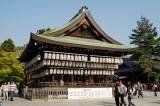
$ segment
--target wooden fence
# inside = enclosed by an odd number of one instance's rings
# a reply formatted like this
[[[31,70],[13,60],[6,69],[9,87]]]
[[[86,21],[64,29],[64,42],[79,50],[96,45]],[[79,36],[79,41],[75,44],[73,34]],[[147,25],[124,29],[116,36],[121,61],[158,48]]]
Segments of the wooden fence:
[[[31,100],[35,100],[40,99],[47,100],[62,99],[68,99],[68,88],[22,88],[21,93],[21,97]]]

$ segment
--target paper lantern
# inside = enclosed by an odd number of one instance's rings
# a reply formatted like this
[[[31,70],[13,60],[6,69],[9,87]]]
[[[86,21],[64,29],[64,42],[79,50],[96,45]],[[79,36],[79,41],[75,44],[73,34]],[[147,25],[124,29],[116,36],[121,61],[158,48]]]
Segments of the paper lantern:
[[[47,60],[47,65],[50,65],[50,60]]]
[[[53,74],[53,69],[50,69],[50,74]]]
[[[94,71],[92,69],[91,71],[91,75],[94,75]]]
[[[99,72],[99,75],[102,75],[103,73],[103,71],[101,69]]]
[[[97,75],[100,75],[100,71],[98,69],[97,71]]]
[[[51,64],[53,67],[54,63],[54,60],[51,60]]]
[[[56,74],[57,72],[57,70],[55,68],[53,73]]]
[[[84,70],[84,74],[87,75],[88,74],[87,70]]]
[[[47,59],[48,55],[47,53],[44,53],[44,58]]]
[[[65,68],[64,72],[65,76],[67,74],[67,70]]]
[[[93,63],[90,63],[90,67],[93,68]]]
[[[49,75],[50,70],[49,72],[49,70],[44,71],[46,72],[45,75]]]
[[[68,75],[72,74],[71,73],[71,70],[68,70]]]
[[[73,66],[72,65],[72,61],[69,62],[69,67]]]
[[[73,60],[78,61],[78,56],[77,55],[73,56],[76,58]]]
[[[85,59],[84,55],[82,55],[82,59],[80,60],[85,61]]]
[[[63,56],[63,60],[67,60],[66,57],[67,59],[67,55],[65,53]]]
[[[83,70],[81,70],[80,74],[83,75]]]
[[[74,75],[77,75],[78,71],[77,73],[77,70],[74,70]]]
[[[59,59],[59,54],[57,52],[56,57],[56,59]]]
[[[62,66],[65,66],[65,61],[62,61]]]
[[[60,54],[60,60],[63,60],[63,54]]]
[[[60,61],[58,61],[58,66],[61,66],[62,64],[62,62]]]
[[[103,75],[106,75],[106,73],[103,69]]]
[[[55,59],[55,53],[52,53],[52,59]]]
[[[94,71],[94,75],[97,75],[97,71],[95,69]]]
[[[76,66],[76,62],[73,61],[72,64],[73,68],[74,67]]]
[[[91,72],[91,71],[89,69],[87,72],[89,76]]]
[[[78,75],[80,75],[81,74],[79,69],[78,71]]]
[[[84,61],[83,63],[83,67],[86,67],[86,63]]]
[[[85,61],[89,60],[88,59],[87,55],[86,57],[85,55]]]
[[[83,66],[81,61],[80,63],[79,61],[79,67],[82,67]]]
[[[73,75],[73,70],[72,71],[71,69],[70,74]]]
[[[67,60],[66,62],[66,66],[69,66],[69,64]]]
[[[63,69],[61,69],[60,72],[60,74],[63,74]]]

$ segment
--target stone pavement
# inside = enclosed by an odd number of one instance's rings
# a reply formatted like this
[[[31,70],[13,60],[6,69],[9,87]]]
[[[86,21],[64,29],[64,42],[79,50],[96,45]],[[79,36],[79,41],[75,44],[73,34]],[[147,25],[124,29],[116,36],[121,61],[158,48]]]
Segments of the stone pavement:
[[[32,101],[17,97],[14,97],[15,101],[8,101],[4,103],[4,106],[115,106],[114,98],[110,98],[94,99],[89,99],[73,100],[61,100],[47,101],[49,102],[45,101]],[[149,91],[145,91],[144,98],[142,99],[143,98],[136,99],[132,99],[133,103],[135,103],[136,106],[160,106],[160,92],[156,93],[158,94],[158,97],[154,97],[154,92]],[[128,105],[128,101],[126,97],[125,100]]]

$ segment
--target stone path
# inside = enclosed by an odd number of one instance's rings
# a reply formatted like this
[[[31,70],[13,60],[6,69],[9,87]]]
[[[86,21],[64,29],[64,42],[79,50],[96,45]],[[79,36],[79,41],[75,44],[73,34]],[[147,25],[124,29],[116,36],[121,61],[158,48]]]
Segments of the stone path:
[[[17,97],[14,97],[15,101],[8,101],[4,103],[4,106],[115,106],[114,98],[110,98],[94,99],[90,99],[74,100],[62,100],[46,101],[32,101]],[[158,94],[158,97],[154,97],[154,93],[149,91],[145,91],[144,98],[142,99],[143,98],[136,99],[132,99],[133,103],[135,103],[136,106],[160,106],[160,92],[156,93]],[[128,105],[128,101],[126,97],[125,100]]]

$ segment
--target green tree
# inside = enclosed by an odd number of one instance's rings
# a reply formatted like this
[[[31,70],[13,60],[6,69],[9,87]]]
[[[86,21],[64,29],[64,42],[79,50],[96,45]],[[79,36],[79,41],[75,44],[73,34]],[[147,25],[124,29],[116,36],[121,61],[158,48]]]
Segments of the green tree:
[[[4,51],[9,52],[14,52],[15,50],[15,46],[12,40],[11,39],[7,39],[9,40],[5,40],[1,45],[1,49]]]
[[[44,27],[43,29],[41,29],[37,30],[36,34],[39,35],[41,35],[45,32],[51,30],[50,28],[45,29]]]
[[[140,21],[137,21],[137,25],[138,25],[135,30],[134,28],[132,31],[135,32],[128,37],[132,40],[130,43],[139,46],[139,50],[137,51],[136,52],[131,58],[134,60],[138,61],[141,66],[145,68],[144,72],[147,73],[148,73],[148,84],[149,82],[149,75],[152,71],[153,66],[156,64],[156,65],[159,64],[159,61],[156,59],[157,57],[159,46],[159,40],[160,38],[158,38],[158,34],[156,30],[156,27],[153,27],[153,24],[149,22],[149,20],[142,16]]]
[[[10,81],[14,81],[13,80],[17,82],[22,82],[24,77],[25,77],[24,72],[22,67],[23,63],[21,63],[17,60],[16,56],[17,58],[16,52],[6,52],[2,50],[0,50],[0,82]]]

